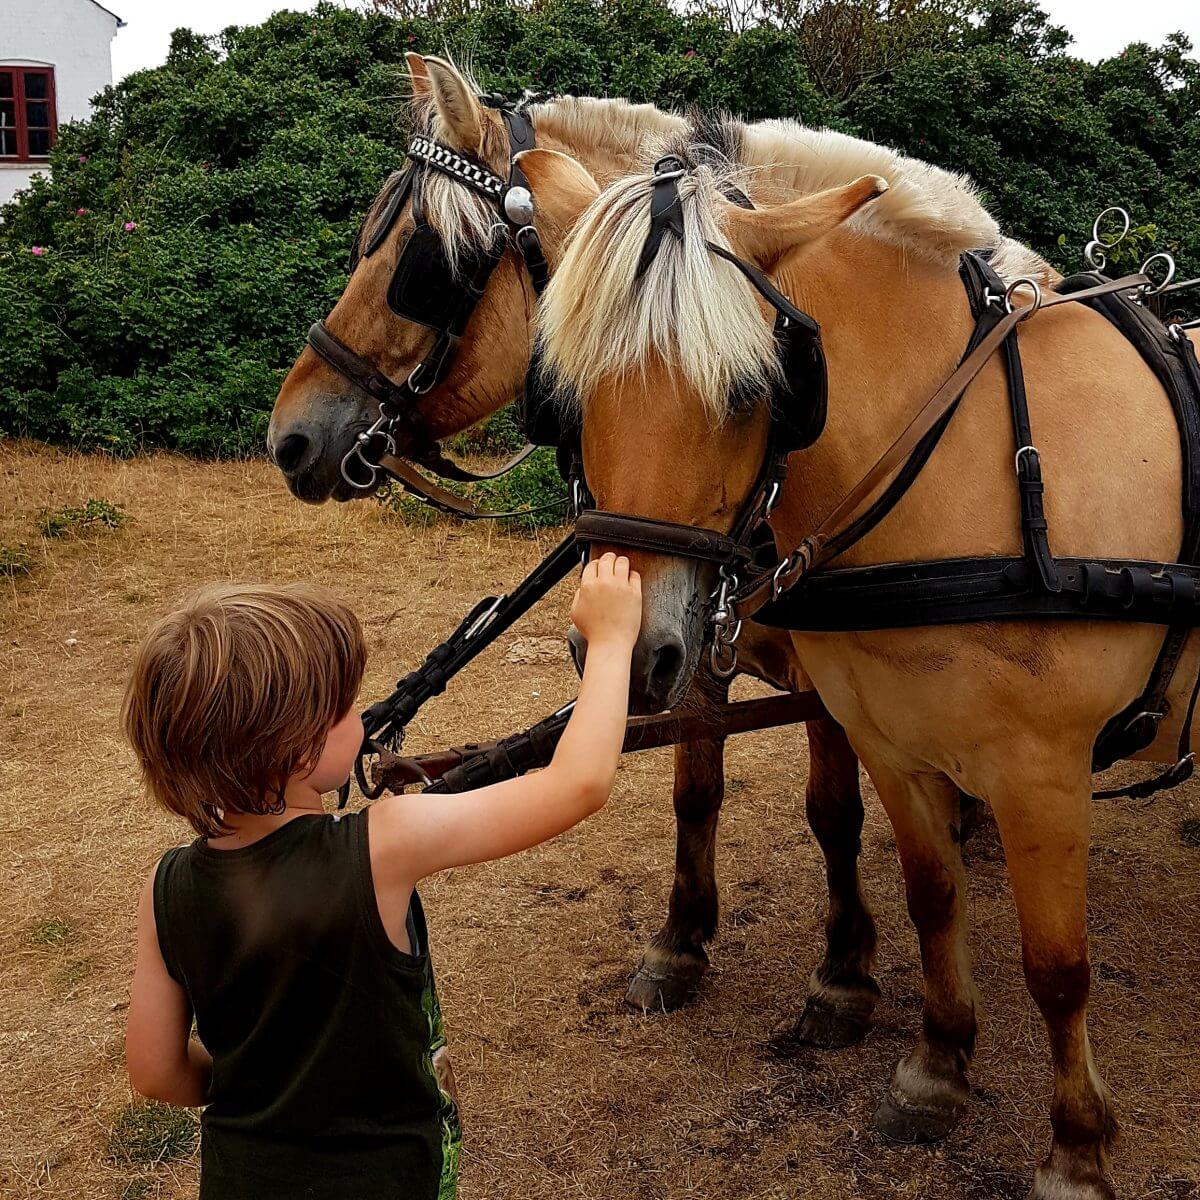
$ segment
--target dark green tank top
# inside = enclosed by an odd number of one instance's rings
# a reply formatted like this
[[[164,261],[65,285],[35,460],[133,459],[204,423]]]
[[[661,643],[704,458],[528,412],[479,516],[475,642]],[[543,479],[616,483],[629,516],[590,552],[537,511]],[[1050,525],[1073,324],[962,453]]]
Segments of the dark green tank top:
[[[421,903],[415,892],[407,921],[413,955],[394,948],[380,919],[370,869],[366,811],[337,818],[321,815],[298,817],[251,846],[229,851],[213,850],[202,840],[165,854],[155,875],[154,906],[159,942],[169,974],[185,989],[194,1011],[198,1035],[213,1059],[212,1098],[202,1117],[200,1200],[451,1200],[456,1194],[460,1131]]]

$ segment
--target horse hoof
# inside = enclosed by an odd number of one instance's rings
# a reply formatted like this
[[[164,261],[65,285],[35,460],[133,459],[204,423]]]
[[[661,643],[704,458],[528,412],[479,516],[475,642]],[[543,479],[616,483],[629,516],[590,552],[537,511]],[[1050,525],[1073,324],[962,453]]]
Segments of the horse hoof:
[[[945,1138],[957,1124],[961,1111],[961,1105],[947,1108],[909,1108],[897,1103],[890,1091],[876,1110],[874,1117],[874,1126],[877,1132],[887,1140],[903,1144],[929,1144]]]
[[[694,999],[707,965],[676,957],[669,970],[663,970],[649,964],[643,959],[632,979],[626,992],[625,1003],[631,1008],[644,1014],[675,1011],[689,1004]]]
[[[1105,1176],[1101,1151],[1089,1153],[1085,1150],[1061,1148],[1056,1146],[1047,1161],[1037,1170],[1032,1188],[1028,1194],[1028,1200],[1116,1200],[1116,1192]]]
[[[879,992],[839,990],[835,997],[823,994],[809,996],[801,1017],[781,1021],[774,1029],[770,1038],[771,1047],[776,1053],[787,1055],[803,1045],[828,1050],[844,1048],[858,1044],[867,1035]]]

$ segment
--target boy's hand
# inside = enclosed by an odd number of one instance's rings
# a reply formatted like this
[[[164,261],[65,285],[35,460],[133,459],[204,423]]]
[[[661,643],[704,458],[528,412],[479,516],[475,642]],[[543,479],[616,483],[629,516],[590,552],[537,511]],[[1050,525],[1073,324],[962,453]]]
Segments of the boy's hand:
[[[615,643],[631,649],[638,636],[641,618],[641,582],[639,572],[631,571],[628,558],[608,553],[586,565],[572,608],[571,619],[590,646],[602,643]]]

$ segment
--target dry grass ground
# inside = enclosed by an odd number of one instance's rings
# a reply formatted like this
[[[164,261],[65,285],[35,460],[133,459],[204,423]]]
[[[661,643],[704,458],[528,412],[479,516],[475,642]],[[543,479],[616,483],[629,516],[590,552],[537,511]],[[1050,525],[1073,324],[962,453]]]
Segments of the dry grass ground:
[[[763,1046],[774,1019],[798,1005],[822,937],[822,865],[801,813],[806,757],[802,734],[788,730],[737,738],[727,753],[731,790],[719,845],[723,919],[711,976],[696,1006],[672,1016],[635,1016],[620,1006],[627,975],[663,914],[673,855],[669,752],[628,759],[610,807],[583,828],[516,859],[430,881],[425,894],[467,1123],[463,1199],[675,1198],[1021,1197],[1047,1140],[1048,1066],[1043,1030],[1021,981],[1015,923],[999,854],[987,838],[970,848],[973,947],[985,1009],[967,1118],[937,1150],[886,1148],[869,1129],[872,1107],[919,1025],[920,979],[889,828],[870,796],[863,865],[881,928],[879,1023],[861,1048],[778,1061]],[[206,465],[166,456],[116,463],[12,445],[0,447],[0,545],[28,544],[34,573],[0,585],[0,1195],[83,1199],[194,1196],[195,1162],[185,1155],[147,1168],[158,1136],[169,1153],[189,1144],[186,1127],[158,1130],[132,1162],[120,1149],[130,1130],[121,1049],[135,892],[159,854],[187,832],[144,802],[116,728],[117,705],[133,646],[150,618],[187,587],[212,578],[317,579],[341,591],[363,614],[373,652],[365,695],[380,696],[485,590],[515,582],[539,554],[539,545],[487,530],[437,526],[414,536],[371,503],[311,510],[292,502],[264,463]],[[1124,1119],[1114,1171],[1122,1196],[1180,1200],[1200,1193],[1200,826],[1195,782],[1153,802],[1097,805],[1092,860],[1093,1042]],[[410,743],[422,749],[511,730],[548,711],[574,690],[566,662],[506,662],[506,638],[415,724]],[[82,504],[89,496],[125,505],[126,525],[43,543],[34,529],[38,509]],[[518,627],[520,636],[555,637],[565,628],[565,588]]]

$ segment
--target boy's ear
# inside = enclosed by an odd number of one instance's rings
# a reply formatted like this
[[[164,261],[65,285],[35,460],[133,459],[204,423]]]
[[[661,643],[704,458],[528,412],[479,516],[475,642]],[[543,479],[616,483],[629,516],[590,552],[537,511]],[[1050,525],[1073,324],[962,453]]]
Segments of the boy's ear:
[[[454,148],[476,156],[481,152],[483,135],[483,111],[470,87],[451,63],[434,56],[427,56],[422,60],[428,76],[430,90],[436,110],[447,132],[447,139]]]
[[[413,99],[422,99],[430,95],[431,88],[429,73],[423,56],[410,52],[405,55],[409,71]]]
[[[566,154],[546,149],[534,149],[517,154],[516,160],[527,179],[534,198],[536,221],[540,233],[544,234],[550,250],[557,252],[568,234],[584,211],[600,193],[600,188],[592,176],[578,161]]]
[[[848,184],[817,193],[772,208],[744,209],[730,203],[725,206],[724,217],[725,225],[735,249],[768,271],[791,249],[814,242],[831,232],[865,205],[885,193],[889,187],[887,179],[869,174]]]

